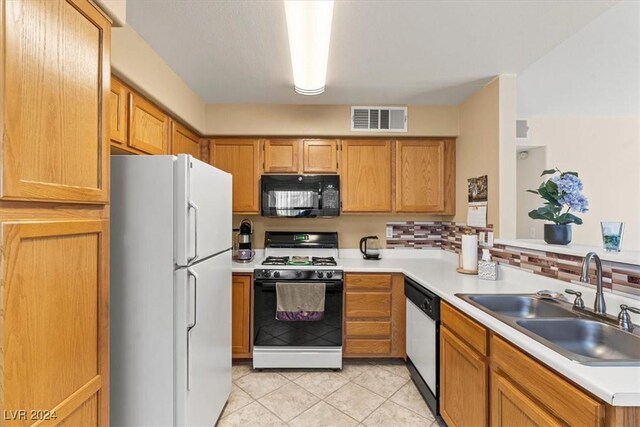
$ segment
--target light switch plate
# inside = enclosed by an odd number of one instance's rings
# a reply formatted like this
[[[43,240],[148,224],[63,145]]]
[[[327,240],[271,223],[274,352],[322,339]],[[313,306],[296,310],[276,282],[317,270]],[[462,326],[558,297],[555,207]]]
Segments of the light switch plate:
[[[493,247],[494,243],[494,234],[492,231],[488,231],[490,232],[487,232],[487,237],[486,246]]]

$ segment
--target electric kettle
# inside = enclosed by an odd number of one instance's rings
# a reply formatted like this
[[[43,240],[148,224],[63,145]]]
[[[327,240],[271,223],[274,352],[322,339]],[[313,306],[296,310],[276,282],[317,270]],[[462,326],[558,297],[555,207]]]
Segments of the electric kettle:
[[[365,236],[360,241],[360,250],[363,255],[364,259],[370,259],[374,260],[380,258],[380,247],[379,238],[376,236]]]

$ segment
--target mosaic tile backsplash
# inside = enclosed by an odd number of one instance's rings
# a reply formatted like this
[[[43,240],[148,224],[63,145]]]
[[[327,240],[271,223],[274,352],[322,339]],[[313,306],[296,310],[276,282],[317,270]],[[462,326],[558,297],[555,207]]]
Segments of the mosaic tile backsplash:
[[[432,222],[405,221],[387,223],[387,227],[391,227],[391,237],[387,237],[386,248],[440,249],[456,253],[460,252],[462,235],[469,231],[475,234],[492,231],[491,224],[486,228],[477,228],[451,222],[430,221]],[[532,273],[568,282],[579,280],[584,257],[560,254],[550,251],[540,251],[496,244],[491,249],[493,259],[499,263],[513,266]],[[640,266],[624,264],[607,261],[602,261],[603,271],[603,286],[618,292],[640,296]],[[590,283],[595,287],[595,265],[591,265]]]

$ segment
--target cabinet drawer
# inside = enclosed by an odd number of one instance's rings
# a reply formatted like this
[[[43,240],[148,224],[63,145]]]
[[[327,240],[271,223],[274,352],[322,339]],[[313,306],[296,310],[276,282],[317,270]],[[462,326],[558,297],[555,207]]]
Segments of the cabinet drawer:
[[[533,396],[553,414],[570,425],[581,426],[598,426],[605,415],[605,409],[604,405],[582,391],[578,388],[538,362],[520,351],[499,337],[492,335],[491,343],[492,360],[498,369],[506,374],[527,393]]]
[[[476,350],[482,354],[487,356],[487,329],[478,323],[446,303],[442,303],[441,320],[446,326],[464,340]]]
[[[376,290],[387,291],[391,290],[391,274],[348,274],[346,277],[346,290]]]
[[[345,339],[345,353],[354,355],[356,354],[361,355],[385,355],[390,353],[391,349],[391,339]]]
[[[391,336],[391,322],[387,321],[345,321],[345,337],[383,337],[387,338]]]
[[[346,292],[345,304],[346,306],[345,314],[347,318],[378,318],[389,319],[391,315],[391,293],[368,293],[364,292],[352,293]]]

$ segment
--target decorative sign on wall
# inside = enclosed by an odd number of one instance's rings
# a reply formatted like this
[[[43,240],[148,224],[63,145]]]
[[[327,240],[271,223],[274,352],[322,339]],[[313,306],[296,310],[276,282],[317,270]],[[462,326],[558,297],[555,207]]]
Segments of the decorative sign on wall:
[[[468,205],[467,225],[473,227],[481,227],[483,228],[487,226],[488,185],[488,178],[487,174],[482,176],[468,179]]]

